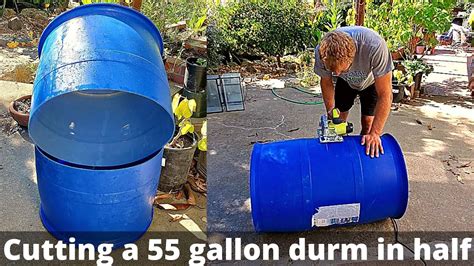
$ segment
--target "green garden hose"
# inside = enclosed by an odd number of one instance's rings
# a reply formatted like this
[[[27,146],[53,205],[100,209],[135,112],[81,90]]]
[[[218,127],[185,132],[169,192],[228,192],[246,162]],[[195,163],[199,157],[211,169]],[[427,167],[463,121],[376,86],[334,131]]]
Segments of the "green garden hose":
[[[278,94],[276,91],[276,88],[272,88],[271,90],[273,94],[274,95],[279,98],[286,101],[297,104],[308,105],[318,105],[323,104],[323,101],[322,100],[316,101],[301,101],[287,98]],[[305,89],[296,87],[287,87],[298,91],[303,93],[315,96],[319,96],[321,94],[319,93],[315,93]]]

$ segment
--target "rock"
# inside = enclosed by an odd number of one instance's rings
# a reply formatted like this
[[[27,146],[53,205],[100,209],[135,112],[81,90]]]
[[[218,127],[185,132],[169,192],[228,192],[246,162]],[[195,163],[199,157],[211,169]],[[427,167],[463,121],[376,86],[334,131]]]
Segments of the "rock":
[[[14,40],[20,43],[28,43],[32,41],[31,38],[27,37],[20,37],[22,36],[18,37]]]
[[[250,73],[253,74],[257,72],[257,70],[255,69],[256,68],[250,65],[249,65],[245,67],[244,68],[245,71]]]
[[[16,16],[16,12],[13,9],[7,8],[3,11],[3,15],[2,18],[4,19],[8,19],[12,17]]]
[[[13,38],[8,36],[0,36],[0,47],[6,47],[9,42],[13,41]]]
[[[15,31],[18,31],[22,29],[23,25],[21,21],[18,17],[14,17],[8,20],[8,28]]]
[[[48,16],[46,12],[39,9],[33,8],[26,8],[22,10],[20,14],[23,16],[35,19],[36,20],[48,20]]]
[[[287,65],[287,69],[290,70],[294,71],[294,73],[297,69],[298,65],[295,63],[291,63]]]

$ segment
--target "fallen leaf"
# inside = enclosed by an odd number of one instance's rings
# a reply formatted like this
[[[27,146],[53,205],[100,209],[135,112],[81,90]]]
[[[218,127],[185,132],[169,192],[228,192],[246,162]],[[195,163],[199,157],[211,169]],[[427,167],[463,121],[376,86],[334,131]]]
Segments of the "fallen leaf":
[[[159,204],[155,206],[159,209],[165,210],[180,211],[188,209],[191,205],[186,203],[173,203],[169,204]]]
[[[263,80],[269,80],[270,79],[270,75],[266,74],[263,76]]]
[[[173,203],[175,204],[170,204],[172,205],[178,210],[187,210],[190,206],[191,208],[191,205],[186,203],[187,204],[183,203]]]
[[[427,126],[428,130],[432,130],[433,128],[434,127],[430,124],[428,125]]]
[[[8,48],[12,48],[11,49],[18,47],[19,43],[15,41],[11,41],[13,42],[8,42],[7,44]]]
[[[178,200],[182,199],[184,197],[184,193],[183,190],[180,190],[177,194],[175,198]]]
[[[419,124],[421,125],[424,123],[419,119],[414,120]]]
[[[169,222],[176,222],[180,221],[184,219],[183,216],[184,215],[179,215],[181,216],[175,216],[170,219]]]
[[[198,177],[197,178],[192,175],[189,175],[187,180],[192,190],[193,190],[199,193],[205,193],[207,190],[205,180],[203,182],[203,179]]]
[[[173,195],[171,194],[161,194],[155,197],[155,202],[159,201],[159,200],[171,198]]]
[[[154,205],[159,209],[164,210],[177,210],[176,207],[170,204],[157,204],[155,201]]]
[[[196,199],[194,194],[189,184],[187,182],[184,186],[184,191],[187,197],[187,203],[190,205],[195,206],[196,204]]]

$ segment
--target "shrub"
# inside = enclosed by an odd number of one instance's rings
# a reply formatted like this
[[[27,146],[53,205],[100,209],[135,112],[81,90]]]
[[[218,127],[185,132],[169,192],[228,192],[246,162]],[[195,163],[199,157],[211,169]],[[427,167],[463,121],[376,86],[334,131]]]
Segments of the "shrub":
[[[418,40],[424,39],[429,45],[433,46],[437,40],[434,37],[434,33],[444,33],[449,29],[452,17],[451,12],[455,1],[416,1],[394,0],[392,4],[386,2],[376,6],[373,0],[369,0],[366,9],[365,26],[373,29],[379,33],[385,38],[390,49],[393,51],[400,47],[406,47],[409,51],[413,52]]]
[[[209,48],[228,49],[238,55],[248,55],[253,56],[257,55],[276,56],[279,67],[281,57],[287,54],[292,54],[306,49],[306,47],[314,47],[318,40],[317,29],[312,28],[312,19],[309,11],[310,9],[304,1],[271,1],[255,0],[253,1],[233,1],[224,6],[218,6],[214,16],[216,27],[224,44],[220,47],[211,47]],[[210,53],[221,53],[226,51],[222,51]]]

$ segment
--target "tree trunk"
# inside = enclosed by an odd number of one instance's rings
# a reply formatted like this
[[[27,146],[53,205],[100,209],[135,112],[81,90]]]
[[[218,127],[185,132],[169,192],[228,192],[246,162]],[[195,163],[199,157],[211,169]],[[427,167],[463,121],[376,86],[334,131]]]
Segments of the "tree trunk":
[[[276,56],[277,60],[277,67],[280,68],[281,68],[281,57],[280,56]]]
[[[356,3],[356,25],[359,26],[363,26],[364,22],[365,12],[365,0],[357,0]]]

